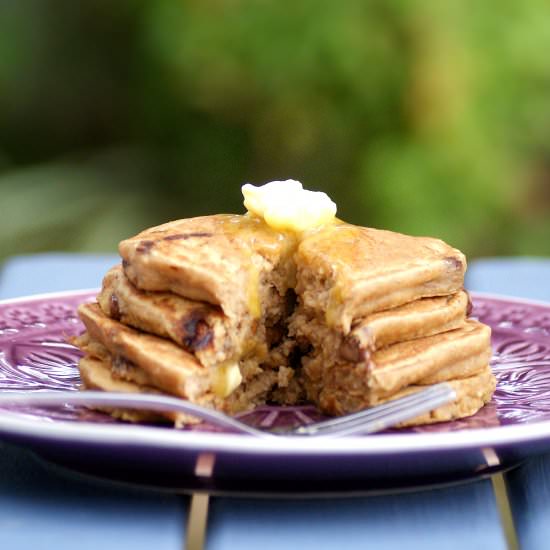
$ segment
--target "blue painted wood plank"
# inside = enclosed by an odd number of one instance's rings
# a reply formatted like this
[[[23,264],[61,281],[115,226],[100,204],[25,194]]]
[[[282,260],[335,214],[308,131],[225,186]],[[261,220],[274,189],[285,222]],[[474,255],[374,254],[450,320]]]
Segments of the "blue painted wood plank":
[[[293,548],[323,550],[381,548],[385,550],[411,550],[442,549],[450,550],[479,549],[506,549],[506,544],[490,482],[486,479],[444,489],[437,489],[394,495],[313,500],[253,499],[216,498],[211,503],[207,545],[207,550],[249,549],[274,550]]]
[[[56,292],[100,287],[104,275],[109,268],[121,261],[116,254],[81,254],[59,253],[45,253],[34,255],[13,257],[7,260],[0,271],[0,299],[5,299],[50,292]]]
[[[527,461],[518,468],[507,475],[508,490],[518,538],[521,550],[536,550],[550,547],[550,454],[545,454],[533,458]]]
[[[140,489],[129,488],[87,478],[47,464],[28,451],[0,442],[0,548],[74,550],[119,550],[126,547],[135,550],[181,550],[183,546],[186,502],[182,497]]]

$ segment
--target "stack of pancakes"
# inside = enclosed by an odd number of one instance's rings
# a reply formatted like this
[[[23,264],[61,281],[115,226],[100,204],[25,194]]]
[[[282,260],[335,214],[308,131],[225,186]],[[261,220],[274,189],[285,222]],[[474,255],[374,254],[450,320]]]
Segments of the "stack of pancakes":
[[[329,414],[338,415],[368,407],[412,392],[424,386],[448,381],[458,393],[456,401],[413,420],[413,424],[450,420],[471,415],[489,401],[495,388],[495,379],[489,367],[491,352],[489,327],[467,317],[470,311],[469,298],[463,287],[466,262],[462,253],[437,239],[413,237],[391,232],[342,224],[328,226],[305,237],[296,251],[297,279],[296,290],[301,299],[291,321],[290,332],[310,350],[302,359],[303,379],[308,398]]]
[[[79,364],[84,387],[118,391],[167,393],[233,414],[269,402],[284,404],[313,402],[325,413],[338,415],[368,407],[440,381],[449,381],[457,390],[457,401],[414,420],[417,424],[470,416],[489,400],[496,384],[488,365],[491,353],[489,328],[468,318],[469,299],[463,288],[465,256],[437,239],[413,237],[336,222],[301,234],[275,231],[253,216],[217,215],[176,221],[150,229],[120,243],[121,264],[108,271],[96,303],[81,306],[79,312],[87,330],[76,342],[85,353]],[[130,421],[156,418],[146,411],[112,411]],[[166,415],[180,425],[193,420],[181,415]]]

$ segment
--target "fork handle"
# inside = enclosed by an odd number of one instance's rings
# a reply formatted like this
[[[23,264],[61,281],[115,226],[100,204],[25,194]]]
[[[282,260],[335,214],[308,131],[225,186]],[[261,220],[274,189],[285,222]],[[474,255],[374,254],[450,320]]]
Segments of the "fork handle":
[[[91,391],[40,391],[38,392],[0,392],[0,406],[40,406],[51,407],[67,405],[94,406],[139,409],[144,409],[152,411],[185,413],[220,427],[256,436],[273,437],[272,434],[256,429],[222,413],[190,402],[176,397],[152,394],[131,394],[119,392]]]

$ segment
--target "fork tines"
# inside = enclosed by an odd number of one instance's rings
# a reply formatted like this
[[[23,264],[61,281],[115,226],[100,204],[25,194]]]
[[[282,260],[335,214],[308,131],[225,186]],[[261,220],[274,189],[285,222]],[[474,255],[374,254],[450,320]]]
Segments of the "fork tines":
[[[345,416],[300,427],[296,429],[295,433],[300,435],[317,436],[337,436],[374,433],[388,428],[434,409],[456,399],[456,394],[454,390],[449,384],[441,383],[389,402]]]

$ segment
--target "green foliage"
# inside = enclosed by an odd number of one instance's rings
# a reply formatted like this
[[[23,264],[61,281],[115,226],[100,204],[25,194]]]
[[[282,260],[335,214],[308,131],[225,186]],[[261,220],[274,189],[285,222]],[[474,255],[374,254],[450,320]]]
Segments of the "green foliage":
[[[548,253],[550,194],[550,34],[546,23],[550,7],[544,0],[459,1],[309,0],[291,3],[278,0],[158,0],[154,2],[122,0],[31,0],[0,4],[0,256],[48,249],[113,250],[118,240],[146,226],[179,217],[223,211],[241,211],[240,184],[293,177],[330,194],[339,206],[339,216],[352,222],[441,237],[472,254]]]

